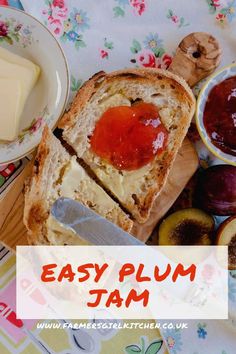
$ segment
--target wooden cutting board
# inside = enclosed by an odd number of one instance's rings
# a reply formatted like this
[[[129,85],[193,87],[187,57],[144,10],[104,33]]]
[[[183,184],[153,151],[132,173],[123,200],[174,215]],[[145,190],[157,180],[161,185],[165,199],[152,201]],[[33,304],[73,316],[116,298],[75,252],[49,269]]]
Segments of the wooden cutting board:
[[[162,190],[159,196],[157,197],[151,210],[150,216],[147,222],[143,224],[135,223],[132,232],[140,241],[146,242],[154,229],[156,225],[160,220],[166,213],[174,203],[183,190],[189,180],[193,175],[197,169],[199,165],[199,161],[198,156],[194,147],[187,137],[185,139],[177,155],[176,159],[168,177],[167,183]]]
[[[198,32],[190,34],[181,41],[171,64],[169,70],[183,77],[192,86],[202,79],[210,74],[218,66],[220,58],[221,52],[219,45],[216,39],[207,33]],[[143,225],[136,223],[133,230],[133,234],[145,243],[157,223],[166,213],[175,201],[184,188],[186,184],[198,167],[198,158],[195,149],[186,137],[178,154],[168,178],[166,185],[156,200],[151,212],[149,220]],[[26,230],[23,224],[23,212],[24,204],[23,187],[25,179],[29,174],[32,167],[30,162],[17,179],[4,198],[0,202],[0,240],[8,246],[15,249],[16,245],[27,245],[27,240]]]

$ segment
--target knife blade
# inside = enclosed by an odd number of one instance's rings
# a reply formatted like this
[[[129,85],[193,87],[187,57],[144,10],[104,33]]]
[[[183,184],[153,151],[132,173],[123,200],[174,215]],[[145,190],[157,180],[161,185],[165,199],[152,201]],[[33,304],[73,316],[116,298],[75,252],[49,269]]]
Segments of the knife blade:
[[[51,208],[51,215],[64,227],[73,231],[86,241],[94,245],[146,245],[140,241],[111,222],[96,213],[90,209],[79,202],[76,201],[69,198],[61,197],[55,201]]]

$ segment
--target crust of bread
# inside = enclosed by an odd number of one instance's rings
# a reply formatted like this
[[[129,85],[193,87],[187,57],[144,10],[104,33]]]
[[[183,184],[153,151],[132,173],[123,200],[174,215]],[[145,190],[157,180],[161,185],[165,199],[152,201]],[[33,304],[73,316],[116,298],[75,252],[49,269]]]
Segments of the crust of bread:
[[[84,108],[87,105],[91,98],[105,80],[116,79],[114,80],[125,78],[134,78],[155,79],[159,79],[159,77],[172,79],[176,83],[177,83],[186,90],[186,97],[189,101],[192,106],[192,110],[191,114],[193,115],[195,108],[195,99],[193,95],[192,91],[184,79],[166,70],[151,68],[147,68],[143,69],[126,69],[115,71],[108,73],[101,71],[97,73],[84,83],[77,93],[73,101],[69,111],[65,113],[59,122],[58,127],[63,130],[72,129],[76,122],[77,122],[78,116]]]
[[[47,126],[45,126],[35,161],[31,177],[28,180],[25,186],[25,204],[23,221],[27,228],[28,232],[28,240],[30,244],[49,244],[58,240],[59,245],[62,238],[64,243],[65,243],[66,238],[71,237],[65,229],[64,237],[57,237],[53,230],[49,231],[47,222],[50,214],[50,208],[53,202],[58,198],[61,185],[62,172],[63,168],[69,164],[73,159],[61,144],[59,140],[55,137]],[[111,201],[114,205],[108,216],[106,215],[101,215],[108,218],[129,233],[134,223],[129,218],[111,198]],[[80,196],[84,194],[82,189],[77,200],[80,200]],[[90,201],[85,200],[86,194],[82,200],[89,203]],[[84,169],[78,164],[79,168],[82,170]],[[59,233],[63,236],[61,228]],[[95,190],[100,187],[95,185]],[[92,179],[90,183],[95,183]],[[60,195],[64,196],[68,195]]]
[[[28,232],[28,240],[30,244],[49,244],[49,240],[47,238],[46,222],[49,215],[50,205],[49,196],[53,188],[53,182],[59,173],[58,168],[58,161],[68,161],[70,158],[69,154],[63,148],[60,143],[52,134],[48,127],[46,126],[43,131],[42,137],[35,160],[31,176],[25,186],[25,203],[23,220]]]
[[[77,118],[80,113],[84,108],[93,95],[97,90],[100,85],[103,81],[109,74],[107,74],[103,71],[100,71],[94,75],[82,85],[82,86],[78,91],[72,103],[69,111],[64,114],[59,122],[58,127],[63,130],[72,129],[76,122],[77,122]]]
[[[178,122],[175,118],[174,127],[175,131],[170,134],[170,139],[167,150],[160,156],[155,158],[150,167],[150,172],[148,178],[149,182],[143,184],[144,193],[130,193],[130,198],[126,200],[120,200],[114,191],[110,190],[119,201],[122,206],[131,213],[134,219],[140,223],[144,223],[148,219],[151,208],[155,199],[161,191],[167,179],[168,175],[178,151],[186,134],[195,110],[195,99],[191,90],[187,84],[183,79],[168,71],[158,69],[147,68],[143,69],[128,69],[117,71],[111,73],[99,72],[84,84],[77,94],[69,111],[64,115],[59,123],[59,127],[63,130],[63,138],[75,149],[78,156],[83,158],[86,153],[86,149],[89,150],[89,144],[88,137],[94,129],[95,122],[91,122],[83,125],[83,121],[79,126],[81,117],[95,95],[106,85],[112,86],[124,80],[131,85],[136,82],[144,84],[156,85],[162,83],[168,83],[169,87],[173,87],[178,98],[180,105],[184,107],[182,112],[179,117]],[[91,155],[84,160],[93,170],[94,161],[91,161]],[[104,184],[107,189],[109,189],[109,182],[108,185]],[[99,182],[104,183],[102,177]],[[151,178],[154,183],[149,183]]]

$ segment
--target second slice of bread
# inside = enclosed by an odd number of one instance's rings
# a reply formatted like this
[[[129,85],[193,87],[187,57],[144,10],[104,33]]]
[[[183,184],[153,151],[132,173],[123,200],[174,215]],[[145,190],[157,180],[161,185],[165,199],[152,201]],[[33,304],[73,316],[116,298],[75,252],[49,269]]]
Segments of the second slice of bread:
[[[74,149],[79,157],[92,169],[101,183],[139,223],[143,223],[147,220],[154,201],[164,185],[171,167],[189,127],[195,108],[195,100],[192,92],[184,80],[169,72],[157,69],[127,69],[107,74],[103,72],[97,74],[87,82],[83,86],[78,93],[69,112],[65,114],[58,126],[63,129],[63,137]],[[160,119],[169,133],[167,149],[159,156],[155,156],[152,162],[141,168],[134,171],[118,170],[106,161],[95,154],[90,148],[90,137],[93,133],[96,123],[102,115],[108,108],[116,106],[131,106],[136,100],[152,103],[158,107]]]
[[[28,230],[29,239],[29,243],[34,244],[76,244],[76,237],[56,224],[50,215],[50,209],[54,201],[60,197],[68,197],[78,201],[89,207],[102,216],[113,222],[128,232],[131,230],[133,224],[127,215],[123,212],[119,206],[87,173],[84,169],[76,160],[76,156],[70,156],[58,140],[47,126],[44,129],[42,139],[37,152],[33,173],[26,187],[25,196],[24,222]]]

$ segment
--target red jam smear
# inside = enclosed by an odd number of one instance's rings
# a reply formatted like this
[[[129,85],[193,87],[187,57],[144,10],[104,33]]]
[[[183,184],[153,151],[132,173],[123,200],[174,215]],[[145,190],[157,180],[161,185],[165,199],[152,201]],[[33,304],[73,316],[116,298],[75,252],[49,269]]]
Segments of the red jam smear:
[[[157,107],[152,103],[139,102],[130,107],[126,106],[119,106],[110,108],[104,113],[96,124],[93,134],[90,141],[92,151],[102,158],[106,160],[117,169],[122,170],[135,170],[144,166],[153,160],[155,156],[160,154],[165,150],[168,138],[168,132],[160,120]]]
[[[222,151],[231,155],[236,156],[236,76],[234,76],[225,80],[217,85],[211,90],[207,100],[204,112],[203,121],[204,125],[209,136],[213,144],[218,147]]]

